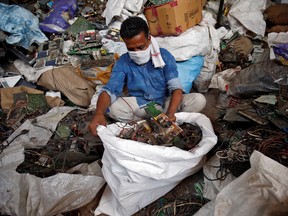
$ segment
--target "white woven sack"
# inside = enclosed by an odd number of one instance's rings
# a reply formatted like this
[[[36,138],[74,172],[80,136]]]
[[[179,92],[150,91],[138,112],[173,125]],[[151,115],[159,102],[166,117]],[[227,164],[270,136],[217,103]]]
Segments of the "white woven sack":
[[[186,122],[195,124],[201,127],[203,138],[195,148],[190,151],[186,151],[176,147],[168,147],[152,145],[131,140],[127,140],[117,137],[122,128],[117,124],[108,125],[107,128],[103,126],[99,126],[97,130],[100,137],[104,144],[105,149],[102,161],[103,165],[102,170],[104,177],[108,184],[98,207],[95,211],[95,215],[103,213],[114,216],[122,215],[125,216],[133,214],[165,194],[175,187],[183,179],[195,173],[201,169],[203,165],[203,157],[213,148],[217,141],[217,137],[214,132],[211,122],[205,115],[198,113],[183,113],[176,113],[177,123],[180,125]]]

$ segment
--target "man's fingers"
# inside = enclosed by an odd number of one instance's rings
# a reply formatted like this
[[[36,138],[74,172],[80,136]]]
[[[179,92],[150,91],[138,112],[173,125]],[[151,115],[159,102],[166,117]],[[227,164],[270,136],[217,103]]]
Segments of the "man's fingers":
[[[95,136],[98,136],[97,132],[97,128],[99,125],[99,123],[92,123],[94,124],[90,124],[89,127],[90,132]]]

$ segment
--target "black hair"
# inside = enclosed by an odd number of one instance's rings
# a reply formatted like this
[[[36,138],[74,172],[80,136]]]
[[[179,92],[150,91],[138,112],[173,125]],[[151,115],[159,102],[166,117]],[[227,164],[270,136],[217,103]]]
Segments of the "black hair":
[[[128,38],[129,39],[134,37],[142,32],[144,32],[145,36],[148,38],[149,31],[148,26],[145,20],[139,17],[130,17],[123,21],[120,31],[120,37],[121,35],[122,39]]]

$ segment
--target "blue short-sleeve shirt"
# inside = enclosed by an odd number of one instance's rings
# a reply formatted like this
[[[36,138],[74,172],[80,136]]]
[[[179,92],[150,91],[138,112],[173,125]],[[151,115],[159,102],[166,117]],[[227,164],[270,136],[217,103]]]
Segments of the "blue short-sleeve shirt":
[[[132,96],[136,97],[138,105],[141,107],[152,101],[164,106],[165,101],[166,97],[170,96],[171,92],[177,89],[183,90],[182,86],[178,77],[178,73],[175,59],[174,58],[171,53],[166,50],[167,49],[160,48],[161,55],[166,65],[162,68],[155,68],[153,64],[151,59],[146,63],[142,65],[137,65],[130,57],[128,53],[123,54],[120,58],[115,64],[113,68],[111,76],[108,83],[102,88],[101,92],[106,91],[110,95],[112,104],[118,97],[122,95],[123,88],[125,84],[128,90],[128,96]]]

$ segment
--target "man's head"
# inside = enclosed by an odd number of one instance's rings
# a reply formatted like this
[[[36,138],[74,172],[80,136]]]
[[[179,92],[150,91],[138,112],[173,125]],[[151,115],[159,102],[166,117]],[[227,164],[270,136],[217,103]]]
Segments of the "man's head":
[[[127,47],[128,51],[142,51],[147,49],[150,43],[150,39],[148,27],[146,21],[139,17],[129,17],[122,23],[120,31],[120,35],[124,41]]]
[[[139,17],[129,17],[122,23],[120,31],[120,34],[123,39],[130,39],[139,34],[142,32],[145,34],[146,38],[148,38],[149,32],[148,27],[144,19],[143,19]]]

